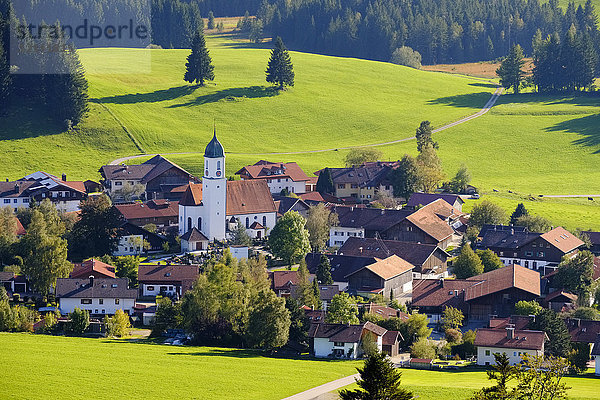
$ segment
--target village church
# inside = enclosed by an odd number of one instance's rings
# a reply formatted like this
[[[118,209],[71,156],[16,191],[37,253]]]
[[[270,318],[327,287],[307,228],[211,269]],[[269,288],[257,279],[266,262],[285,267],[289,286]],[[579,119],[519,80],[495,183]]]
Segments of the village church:
[[[204,249],[208,241],[222,241],[228,238],[237,227],[238,221],[245,227],[248,234],[254,238],[261,238],[267,235],[269,230],[273,228],[276,222],[277,210],[268,185],[264,180],[228,181],[225,175],[225,150],[217,138],[216,133],[205,149],[204,158],[204,173],[201,184],[189,184],[179,204],[179,233],[183,241],[190,242],[193,237],[195,245],[187,250],[191,251]]]

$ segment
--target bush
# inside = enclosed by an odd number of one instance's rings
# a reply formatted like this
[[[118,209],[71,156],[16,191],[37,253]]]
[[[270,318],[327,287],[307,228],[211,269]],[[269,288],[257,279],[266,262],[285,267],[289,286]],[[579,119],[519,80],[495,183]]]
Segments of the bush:
[[[74,334],[82,334],[86,331],[89,326],[89,312],[86,310],[80,310],[79,308],[75,308],[72,313],[69,314],[70,322],[67,327],[68,332]]]
[[[449,328],[451,329],[446,329],[445,334],[446,341],[452,344],[460,344],[462,341],[462,333],[457,329]]]
[[[572,314],[572,318],[575,318],[587,320],[600,321],[600,312],[597,310],[593,308],[589,307],[580,307]]]
[[[121,310],[117,310],[113,317],[106,317],[104,322],[106,330],[108,336],[120,337],[127,336],[131,327],[129,316]]]
[[[390,62],[395,64],[402,65],[417,69],[421,69],[421,62],[422,58],[420,53],[407,46],[402,46],[402,47],[395,49],[391,57]]]
[[[436,351],[434,346],[425,338],[421,338],[410,346],[411,357],[417,358],[428,359],[433,359],[436,355]]]
[[[542,308],[535,300],[529,301],[525,301],[521,300],[515,304],[515,309],[514,311],[516,315],[537,315],[541,312]]]

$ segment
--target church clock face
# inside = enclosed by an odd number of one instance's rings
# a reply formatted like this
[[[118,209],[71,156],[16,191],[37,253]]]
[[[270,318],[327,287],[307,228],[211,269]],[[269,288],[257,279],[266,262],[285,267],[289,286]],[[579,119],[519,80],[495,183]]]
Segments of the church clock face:
[[[221,171],[217,171],[216,174],[217,177],[220,177],[221,175]]]

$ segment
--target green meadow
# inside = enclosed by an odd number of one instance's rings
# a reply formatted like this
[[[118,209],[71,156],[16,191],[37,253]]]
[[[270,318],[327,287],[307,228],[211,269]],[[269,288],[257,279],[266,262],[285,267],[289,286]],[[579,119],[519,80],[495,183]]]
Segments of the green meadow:
[[[56,398],[67,399],[176,399],[280,399],[336,379],[356,373],[355,368],[363,364],[359,361],[336,361],[266,357],[255,351],[201,347],[182,347],[142,343],[133,343],[123,340],[93,339],[58,337],[40,335],[0,333],[0,357],[6,367],[0,375],[1,398],[17,398],[38,399]],[[407,369],[403,370],[402,383],[422,400],[453,399],[467,399],[476,390],[490,384],[483,369],[456,372],[423,371]],[[565,382],[572,387],[568,397],[573,400],[589,400],[597,398],[600,380],[589,374],[582,377],[568,377]]]
[[[211,137],[214,124],[227,153],[227,174],[232,175],[242,166],[261,159],[298,162],[309,174],[325,166],[341,166],[349,147],[382,143],[411,137],[420,121],[427,119],[438,127],[476,112],[484,105],[495,88],[495,83],[470,77],[422,71],[380,62],[293,52],[296,86],[280,93],[265,84],[264,72],[269,54],[269,43],[254,45],[224,33],[206,38],[215,66],[216,80],[203,87],[189,86],[182,79],[187,50],[86,49],[79,51],[90,83],[90,112],[88,118],[72,132],[64,132],[35,106],[27,105],[23,111],[10,110],[0,125],[0,177],[15,179],[35,170],[45,170],[53,174],[67,173],[70,179],[98,179],[99,166],[121,157],[139,154],[167,153],[168,157],[193,173],[202,175],[202,150]],[[509,209],[521,199],[537,198],[530,205],[557,223],[573,228],[580,226],[600,229],[600,209],[587,200],[541,199],[539,195],[566,194],[600,194],[600,96],[545,97],[529,93],[520,95],[503,95],[493,109],[484,116],[435,134],[440,146],[439,152],[447,177],[451,177],[462,162],[467,165],[480,192]],[[416,155],[415,142],[408,141],[378,147],[386,160],[396,160],[406,153]],[[123,73],[124,67],[149,59],[152,67],[151,72]]]

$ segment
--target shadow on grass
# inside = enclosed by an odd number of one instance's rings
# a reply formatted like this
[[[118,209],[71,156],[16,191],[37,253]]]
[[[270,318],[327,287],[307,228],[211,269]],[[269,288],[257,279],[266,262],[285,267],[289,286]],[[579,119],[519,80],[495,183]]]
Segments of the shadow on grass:
[[[469,83],[469,86],[483,87],[488,88],[494,88],[494,89],[498,87],[497,85],[490,83],[476,82],[478,83]]]
[[[567,94],[524,93],[518,94],[506,94],[500,97],[497,104],[508,104],[545,103],[549,105],[558,105],[562,104],[580,106],[600,106],[600,94],[585,92],[587,93]]]
[[[443,97],[436,99],[428,101],[428,104],[433,105],[447,105],[452,107],[471,108],[476,108],[474,109],[482,108],[484,106],[491,96],[491,92],[480,92],[478,93],[473,93],[453,96]],[[481,84],[471,84],[477,86]]]
[[[579,118],[572,119],[558,123],[546,129],[549,132],[562,132],[560,131],[575,133],[581,136],[580,138],[573,141],[573,144],[595,148],[594,154],[600,154],[600,113]]]
[[[92,99],[89,101],[101,103],[128,104],[162,102],[162,101],[173,100],[193,93],[199,86],[193,85],[181,85],[183,86],[173,87],[168,89],[153,91],[155,92],[130,94],[113,96]]]
[[[17,100],[5,110],[0,113],[0,140],[14,140],[61,134],[65,131],[64,127],[53,118],[44,107],[38,104]]]
[[[217,102],[222,100],[225,101],[237,101],[244,98],[248,99],[253,98],[273,97],[279,94],[279,92],[275,87],[255,86],[251,86],[249,87],[225,89],[205,95],[200,96],[189,102],[168,106],[168,108],[174,108],[194,106]]]

